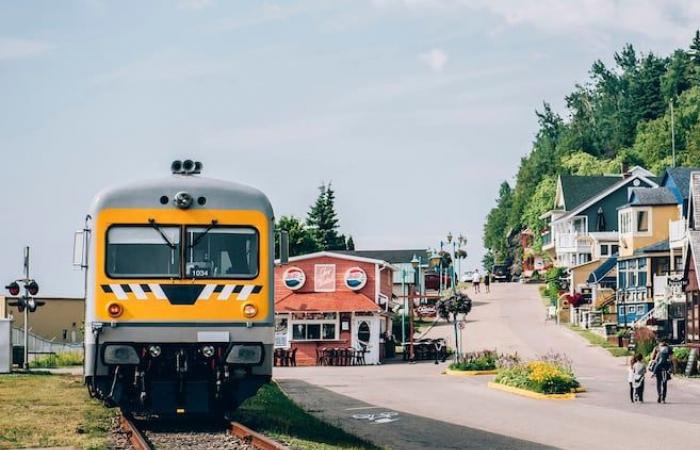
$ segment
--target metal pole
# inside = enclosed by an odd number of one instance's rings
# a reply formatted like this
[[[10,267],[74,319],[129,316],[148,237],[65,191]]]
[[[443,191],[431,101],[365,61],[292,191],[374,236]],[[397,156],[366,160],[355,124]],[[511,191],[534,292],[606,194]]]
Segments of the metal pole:
[[[25,370],[29,370],[28,361],[28,327],[29,329],[28,321],[29,313],[28,308],[29,307],[25,306],[23,314],[24,318],[24,358],[23,365]],[[29,281],[29,246],[26,246],[24,253],[24,274],[25,276],[24,291],[25,289],[24,296],[28,301],[29,296],[27,279]]]
[[[671,129],[672,151],[672,167],[676,167],[675,146],[675,134],[674,119],[674,115],[673,100],[669,101],[670,105],[671,123]]]
[[[406,270],[404,267],[402,270],[402,288],[401,292],[403,297],[402,319],[401,317],[402,323],[402,344],[406,345],[405,344],[406,340],[405,330],[406,314],[407,303],[406,305],[406,292],[405,288],[406,284]]]

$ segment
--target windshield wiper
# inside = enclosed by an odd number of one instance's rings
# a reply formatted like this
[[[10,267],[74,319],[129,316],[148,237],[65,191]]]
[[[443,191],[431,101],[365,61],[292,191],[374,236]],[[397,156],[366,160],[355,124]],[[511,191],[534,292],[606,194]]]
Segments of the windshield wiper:
[[[188,245],[188,248],[192,248],[196,246],[205,235],[208,234],[211,229],[215,227],[218,223],[217,219],[213,219],[210,225],[200,234],[193,240],[193,242]]]
[[[156,223],[155,219],[151,218],[150,217],[149,222],[154,229],[159,232],[159,233],[168,246],[172,249],[176,249],[176,245],[171,242],[163,231],[161,227]]]

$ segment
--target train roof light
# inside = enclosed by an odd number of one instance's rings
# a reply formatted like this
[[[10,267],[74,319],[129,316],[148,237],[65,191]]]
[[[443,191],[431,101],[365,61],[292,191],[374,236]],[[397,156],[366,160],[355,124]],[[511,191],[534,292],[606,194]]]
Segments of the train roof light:
[[[188,159],[183,161],[179,160],[173,161],[171,165],[171,171],[173,174],[184,175],[191,175],[200,174],[203,167],[203,165],[201,162]]]

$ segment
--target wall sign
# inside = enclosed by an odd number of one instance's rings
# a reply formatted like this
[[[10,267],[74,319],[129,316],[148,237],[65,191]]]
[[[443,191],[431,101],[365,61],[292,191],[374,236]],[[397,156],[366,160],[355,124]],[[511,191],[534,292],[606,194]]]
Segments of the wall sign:
[[[356,291],[362,289],[366,285],[367,279],[367,274],[362,268],[358,267],[352,267],[346,271],[344,278],[345,284],[349,289]]]
[[[283,274],[282,280],[284,284],[288,289],[293,290],[297,290],[301,288],[305,284],[306,278],[304,271],[297,267],[288,267]]]

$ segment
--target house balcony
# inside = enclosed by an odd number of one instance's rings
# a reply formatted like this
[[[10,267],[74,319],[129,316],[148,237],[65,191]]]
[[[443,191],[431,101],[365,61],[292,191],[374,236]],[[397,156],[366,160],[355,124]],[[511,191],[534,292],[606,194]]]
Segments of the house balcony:
[[[557,253],[592,253],[593,247],[593,239],[589,235],[581,233],[561,233],[556,236],[555,244]]]
[[[685,220],[681,219],[682,220],[669,221],[669,243],[672,248],[680,248],[684,246],[686,235],[686,224]]]

